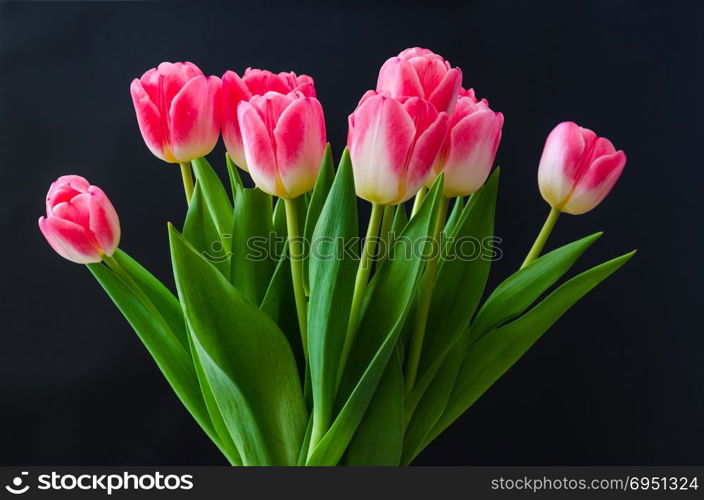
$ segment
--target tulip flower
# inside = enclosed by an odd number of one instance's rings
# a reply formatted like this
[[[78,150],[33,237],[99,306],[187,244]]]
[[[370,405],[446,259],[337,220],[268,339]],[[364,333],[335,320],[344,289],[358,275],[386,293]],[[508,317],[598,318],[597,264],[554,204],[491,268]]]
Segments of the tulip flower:
[[[356,336],[361,308],[371,269],[371,256],[375,254],[376,241],[386,206],[396,205],[410,199],[422,186],[431,169],[442,143],[447,127],[448,116],[445,111],[438,112],[434,105],[420,97],[406,97],[392,98],[388,91],[368,91],[361,99],[357,108],[349,117],[348,145],[357,196],[371,202],[372,208],[355,280],[352,303],[338,369],[338,380],[344,370]]]
[[[386,92],[368,91],[361,100],[357,108],[349,117],[348,146],[353,168],[356,192],[359,197],[378,205],[395,205],[410,199],[421,187],[429,173],[442,144],[447,126],[447,113],[438,111],[430,102],[417,97],[393,98]]]
[[[286,95],[274,92],[268,92],[261,96],[254,96],[248,101],[241,101],[238,107],[238,118],[241,128],[244,152],[249,171],[257,187],[270,194],[283,198],[294,198],[313,189],[322,160],[326,143],[326,134],[322,106],[316,98],[306,96],[299,92],[293,92]]]
[[[240,101],[237,110],[237,119],[240,126],[244,155],[251,176],[258,188],[267,193],[284,199],[287,221],[288,243],[295,302],[303,347],[307,346],[307,302],[303,280],[303,248],[300,236],[298,207],[293,199],[313,189],[323,157],[326,143],[326,132],[322,106],[317,99],[296,91],[286,94],[270,91],[260,95],[254,95],[247,101]]]
[[[544,199],[553,207],[563,212],[577,215],[590,211],[603,200],[615,184],[622,172],[626,162],[626,156],[623,151],[617,151],[608,139],[599,137],[591,130],[583,128],[572,122],[562,122],[548,136],[540,162],[538,176],[540,191]]]
[[[439,111],[445,111],[451,116],[461,87],[462,73],[459,68],[451,68],[450,63],[438,55],[427,49],[415,47],[404,50],[398,56],[390,58],[385,62],[380,70],[377,83],[377,92],[388,91],[392,97],[396,98],[405,96],[418,97],[428,100]]]
[[[608,139],[597,136],[593,131],[579,126],[573,122],[564,122],[557,125],[548,136],[539,165],[538,176],[539,189],[543,198],[551,205],[551,210],[538,236],[521,267],[524,268],[537,258],[553,229],[560,214],[564,212],[575,215],[586,213],[596,207],[612,189],[625,167],[626,157],[624,151],[616,150]]]
[[[298,91],[307,97],[316,97],[316,93],[313,80],[310,76],[304,75],[297,76],[294,72],[284,72],[277,74],[264,70],[248,68],[242,77],[232,71],[226,71],[222,78],[222,89],[219,102],[223,139],[229,155],[237,166],[248,172],[237,111],[240,101],[248,101],[255,95],[263,95],[269,92],[276,92],[282,94]]]
[[[206,77],[198,67],[191,62],[177,63],[162,62],[157,68],[150,69],[139,79],[134,79],[130,88],[139,126],[143,137],[152,154],[167,162],[184,164],[210,153],[217,143],[220,128],[217,107],[217,102],[221,84],[220,78],[214,76]]]
[[[46,217],[39,218],[39,228],[51,246],[59,255],[73,262],[84,264],[100,262],[105,256],[110,257],[118,246],[120,238],[120,228],[118,216],[113,206],[105,194],[99,187],[90,185],[88,181],[82,177],[73,175],[59,177],[50,187],[46,199]]]
[[[440,171],[444,173],[444,196],[449,197],[465,196],[471,194],[482,186],[490,173],[502,134],[503,114],[490,110],[487,99],[476,100],[473,90],[462,90],[453,114],[450,119],[442,148],[425,183],[426,187],[430,187]]]

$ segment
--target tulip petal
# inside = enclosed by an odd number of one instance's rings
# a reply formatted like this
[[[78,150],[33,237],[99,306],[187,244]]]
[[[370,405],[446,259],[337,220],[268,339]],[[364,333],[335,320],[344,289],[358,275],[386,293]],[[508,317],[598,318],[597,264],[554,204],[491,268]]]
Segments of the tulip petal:
[[[462,77],[462,71],[458,68],[453,68],[446,72],[446,73],[440,82],[431,93],[428,99],[435,107],[439,111],[446,111],[450,117],[453,113],[461,87]]]
[[[294,90],[301,92],[304,96],[309,97],[318,97],[315,89],[314,82],[313,78],[307,75],[301,75],[297,77],[297,85]]]
[[[500,139],[503,122],[503,115],[487,109],[468,115],[455,125],[450,132],[448,154],[443,169],[445,175],[444,192],[446,197],[464,196],[473,193],[483,185],[491,170]]]
[[[175,97],[186,83],[197,76],[204,76],[202,72],[195,64],[188,62],[179,62],[175,63],[167,62],[162,62],[158,67],[148,70],[140,79],[141,83],[151,99],[158,107],[159,102],[164,102],[164,109],[168,110],[168,108]]]
[[[424,90],[418,75],[414,67],[407,61],[403,61],[396,58],[391,58],[385,62],[380,71],[377,83],[377,91],[388,91],[392,97],[412,96],[425,97]]]
[[[90,184],[85,178],[75,175],[67,175],[58,178],[55,182],[52,183],[49,189],[46,200],[46,207],[47,215],[51,215],[54,206],[60,203],[68,201],[79,194],[87,192],[89,188]]]
[[[237,116],[237,108],[240,101],[248,101],[252,96],[244,81],[235,72],[227,71],[222,78],[222,86],[220,94],[220,116],[222,128],[222,135],[228,153],[237,166],[246,171],[249,170],[247,168],[239,123]]]
[[[440,56],[434,55],[427,55],[425,56],[413,57],[404,62],[411,67],[416,74],[423,90],[419,96],[429,99],[434,90],[438,87],[449,69],[449,65]]]
[[[98,243],[107,256],[111,256],[119,244],[120,236],[120,226],[117,214],[111,202],[102,190],[95,186],[91,186],[89,191],[86,214],[89,214],[89,227],[95,236]]]
[[[279,182],[275,151],[272,139],[263,120],[258,111],[250,102],[243,101],[238,104],[238,119],[241,129],[245,155],[250,174],[258,187],[269,194],[276,195]]]
[[[88,201],[91,194],[85,193],[76,196],[67,202],[62,202],[55,205],[52,210],[52,216],[60,218],[72,222],[85,228],[89,227]]]
[[[248,68],[245,73],[243,79],[251,93],[254,95],[263,95],[270,91],[286,94],[294,90],[297,85],[295,74],[283,72],[279,74],[275,74],[267,70],[254,69]]]
[[[84,228],[72,222],[55,217],[41,217],[38,222],[41,231],[51,246],[58,254],[67,259],[76,263],[85,264],[101,262],[102,258],[93,241]]]
[[[380,94],[374,97],[367,98],[351,116],[348,143],[353,167],[357,196],[375,203],[388,204],[394,203],[402,197],[404,192],[400,182],[405,175],[405,169],[409,152],[415,137],[416,131],[413,121],[399,101]]]
[[[214,76],[209,77],[197,76],[186,83],[173,100],[170,107],[169,116],[171,136],[170,141],[171,151],[175,159],[180,162],[187,162],[206,155],[211,152],[217,142],[220,130],[218,116],[217,105],[221,83],[219,78]]]
[[[130,86],[130,90],[137,118],[140,131],[147,146],[154,155],[161,160],[168,161],[164,154],[164,133],[160,113],[156,105],[151,99],[149,95],[144,88],[141,81],[135,78]]]
[[[326,136],[324,119],[322,107],[316,98],[303,98],[295,101],[287,107],[281,115],[273,132],[276,145],[276,154],[278,170],[283,186],[289,197],[293,198],[313,189],[321,163],[325,148]]]
[[[599,204],[611,190],[619,178],[626,164],[626,154],[622,151],[618,151],[598,158],[583,175],[571,195],[562,208],[564,212],[576,215],[588,212]]]
[[[586,146],[585,137],[580,127],[572,122],[564,122],[555,127],[548,137],[540,161],[538,175],[539,184],[541,195],[551,206],[559,208],[573,189],[576,178],[576,173]]]
[[[405,178],[405,188],[401,197],[398,201],[399,203],[407,200],[414,196],[423,184],[430,173],[431,169],[443,143],[447,129],[448,118],[446,112],[441,112],[416,141],[409,161]]]

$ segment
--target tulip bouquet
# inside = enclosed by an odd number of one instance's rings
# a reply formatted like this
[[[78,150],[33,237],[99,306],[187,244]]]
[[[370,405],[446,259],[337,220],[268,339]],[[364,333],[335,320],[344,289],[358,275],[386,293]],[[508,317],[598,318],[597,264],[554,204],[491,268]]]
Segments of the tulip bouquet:
[[[596,133],[570,122],[561,123],[549,134],[538,169],[539,190],[550,206],[549,216],[521,267],[491,292],[484,291],[492,262],[500,253],[494,246],[494,214],[500,172],[492,167],[501,137],[504,117],[462,84],[462,72],[429,50],[413,47],[388,60],[380,70],[376,90],[366,92],[349,118],[349,136],[336,169],[326,137],[323,111],[311,77],[249,69],[241,76],[229,70],[222,77],[206,76],[192,63],[163,63],[132,82],[131,93],[140,130],[150,151],[164,162],[180,164],[188,207],[182,228],[167,225],[176,295],[119,247],[120,225],[116,211],[103,191],[77,175],[63,176],[51,185],[39,228],[57,253],[88,268],[135,330],[180,400],[232,465],[406,465],[469,407],[534,344],[541,335],[578,300],[627,261],[633,253],[623,255],[556,284],[601,234],[594,234],[541,255],[544,244],[561,213],[580,214],[595,208],[613,187],[625,165],[625,154]],[[215,147],[221,133],[225,144],[228,188],[204,157]],[[358,239],[358,197],[372,204],[365,238]],[[256,187],[246,188],[240,171],[248,173]],[[410,213],[404,203],[415,197]]]

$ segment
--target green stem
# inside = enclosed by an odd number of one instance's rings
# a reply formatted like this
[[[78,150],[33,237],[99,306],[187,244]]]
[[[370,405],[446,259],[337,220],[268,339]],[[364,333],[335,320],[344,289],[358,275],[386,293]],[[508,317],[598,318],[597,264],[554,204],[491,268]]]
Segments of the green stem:
[[[393,225],[393,221],[395,216],[396,205],[388,205],[384,207],[383,216],[380,233],[380,246],[383,251],[380,255],[376,264],[377,270],[389,254],[392,241],[390,232]]]
[[[286,214],[291,270],[292,279],[299,326],[304,353],[307,360],[307,305],[306,296],[303,284],[303,243],[301,237],[298,220],[297,205],[295,199],[284,199]]]
[[[412,209],[411,218],[417,213],[424,200],[428,190],[424,187],[421,187],[417,193],[415,197],[414,203]]]
[[[413,332],[411,338],[408,357],[405,368],[405,390],[406,396],[410,395],[415,383],[424,340],[433,289],[435,283],[441,250],[441,234],[445,223],[449,202],[448,198],[441,196],[433,233],[434,240],[437,244],[437,251],[432,254],[426,266],[425,272],[421,281]]]
[[[194,184],[192,170],[190,163],[184,162],[180,164],[181,172],[184,188],[185,193],[188,204],[190,204],[192,197],[194,188]]]
[[[554,227],[561,212],[558,208],[552,207],[548,216],[544,224],[533,245],[520,268],[523,269],[530,264],[536,259],[538,258]]]
[[[356,276],[354,289],[349,318],[339,365],[336,384],[338,388],[342,378],[357,331],[359,320],[359,315],[365,291],[367,286],[371,268],[371,256],[375,253],[376,241],[379,231],[384,209],[383,206],[373,203],[364,244]]]

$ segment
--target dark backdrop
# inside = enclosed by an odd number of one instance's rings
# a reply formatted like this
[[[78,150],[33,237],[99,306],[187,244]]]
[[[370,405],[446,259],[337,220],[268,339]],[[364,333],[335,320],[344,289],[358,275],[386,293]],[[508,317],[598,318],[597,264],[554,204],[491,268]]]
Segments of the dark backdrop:
[[[536,169],[545,136],[558,121],[573,120],[609,138],[629,155],[625,173],[608,199],[594,211],[581,217],[564,216],[550,242],[551,248],[600,229],[607,232],[578,265],[578,270],[638,247],[637,256],[566,315],[517,365],[416,461],[421,464],[701,464],[704,460],[704,333],[701,327],[702,232],[700,219],[701,185],[703,18],[701,4],[608,0],[588,2],[402,2],[326,2],[315,4],[249,2],[245,5],[158,3],[0,3],[0,239],[0,321],[0,464],[224,464],[223,460],[180,405],[133,332],[84,267],[61,260],[49,247],[36,228],[48,185],[57,175],[79,173],[106,190],[119,212],[124,232],[121,247],[171,284],[165,221],[181,223],[185,207],[178,169],[155,159],[147,150],[138,131],[128,90],[131,79],[164,60],[191,60],[213,75],[250,66],[314,75],[336,156],[346,139],[346,118],[364,91],[374,86],[379,65],[407,46],[431,47],[464,70],[464,82],[505,114],[504,134],[497,161],[503,168],[497,222],[504,258],[492,269],[493,284],[517,268],[548,212],[536,186]],[[210,157],[221,167],[222,145]]]

